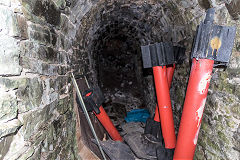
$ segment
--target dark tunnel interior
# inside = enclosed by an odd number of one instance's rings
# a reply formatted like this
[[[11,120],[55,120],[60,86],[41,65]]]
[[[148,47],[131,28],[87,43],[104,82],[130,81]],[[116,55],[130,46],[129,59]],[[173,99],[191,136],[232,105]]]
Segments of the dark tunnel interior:
[[[127,112],[133,109],[142,108],[146,108],[144,100],[144,94],[143,73],[141,53],[140,48],[140,44],[139,40],[134,33],[131,34],[128,32],[135,29],[132,26],[128,27],[125,25],[122,27],[111,25],[106,27],[106,32],[100,33],[101,41],[97,40],[99,44],[93,49],[96,51],[95,56],[96,68],[98,83],[101,88],[106,100],[105,101],[104,106],[106,110],[117,126],[122,122],[123,122]],[[116,21],[115,24],[119,24]]]

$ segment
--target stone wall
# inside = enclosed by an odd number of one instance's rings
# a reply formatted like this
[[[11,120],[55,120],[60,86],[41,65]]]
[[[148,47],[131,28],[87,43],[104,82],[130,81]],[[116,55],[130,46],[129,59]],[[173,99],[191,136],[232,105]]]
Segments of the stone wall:
[[[69,74],[72,70],[77,75],[86,74],[91,83],[98,83],[96,56],[104,43],[112,37],[123,34],[134,41],[133,46],[137,48],[141,45],[163,40],[186,46],[187,54],[189,58],[193,36],[199,23],[204,17],[204,10],[212,6],[217,9],[216,22],[223,25],[239,25],[239,0],[226,1],[218,0],[183,0],[165,1],[149,0],[145,1],[139,0],[134,1],[124,0],[98,0],[0,0],[0,56],[0,149],[0,159],[79,159],[76,149],[75,134],[75,115],[73,111],[73,100],[71,80]],[[240,116],[239,110],[240,102],[240,79],[239,75],[240,65],[240,28],[238,27],[236,40],[231,61],[227,70],[215,69],[213,74],[199,138],[195,159],[235,159],[239,158],[240,144]],[[188,58],[184,64],[177,66],[171,90],[172,101],[175,117],[176,130],[179,124],[190,68]],[[143,77],[145,100],[145,104],[153,114],[155,104],[155,100],[152,76],[148,74]],[[140,58],[140,49],[136,53]],[[139,65],[141,71],[141,61]],[[122,31],[115,34],[118,30]]]
[[[0,69],[0,158],[5,160],[22,159],[79,159],[76,147],[75,130],[75,115],[73,111],[73,100],[71,80],[69,76],[70,71],[74,70],[76,74],[83,74],[82,65],[78,60],[86,58],[79,52],[77,44],[73,44],[77,28],[83,15],[89,10],[92,2],[80,1],[72,2],[61,0],[0,0],[0,49]]]

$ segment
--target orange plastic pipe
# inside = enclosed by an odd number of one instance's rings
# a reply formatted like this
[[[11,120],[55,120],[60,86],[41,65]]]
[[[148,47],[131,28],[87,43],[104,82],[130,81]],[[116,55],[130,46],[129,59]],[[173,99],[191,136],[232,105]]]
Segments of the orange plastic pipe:
[[[162,66],[154,66],[153,69],[155,85],[157,98],[159,108],[161,125],[162,129],[162,132],[165,144],[165,148],[171,149],[175,148],[176,140],[174,125],[172,109],[171,104],[169,89],[167,77],[167,71],[166,66],[160,67]]]
[[[171,85],[174,73],[175,68],[175,64],[171,65],[173,66],[168,66],[167,69],[167,77],[169,89],[171,88]],[[158,106],[157,104],[156,107],[155,112],[154,121],[159,122],[160,122],[160,118]]]
[[[167,76],[169,89],[170,89],[172,81],[175,68],[175,64],[171,65],[173,66],[167,66]]]
[[[195,148],[197,143],[199,131],[200,129],[202,117],[207,96],[210,81],[214,63],[214,60],[206,59],[201,59],[197,60],[193,57],[193,61],[186,95],[182,114],[176,147],[174,155],[174,160],[190,160],[194,158]]]
[[[98,119],[107,131],[112,139],[115,141],[120,141],[122,142],[123,140],[119,133],[115,127],[107,114],[102,106],[101,105],[99,109],[100,111],[99,115],[98,113],[97,115],[94,111],[94,113]]]
[[[159,122],[160,122],[160,118],[158,105],[156,105],[154,119],[154,121]]]

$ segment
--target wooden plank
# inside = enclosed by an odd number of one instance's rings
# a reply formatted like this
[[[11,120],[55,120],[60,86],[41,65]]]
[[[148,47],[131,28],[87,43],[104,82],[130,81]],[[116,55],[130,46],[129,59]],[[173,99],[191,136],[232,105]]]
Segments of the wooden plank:
[[[76,133],[78,148],[79,154],[82,159],[96,160],[100,159],[99,157],[103,158],[102,157],[102,156],[99,149],[97,145],[92,142],[91,139],[95,139],[94,138],[91,131],[85,116],[83,112],[79,107],[76,100],[77,96],[76,95],[76,91],[77,90],[73,89],[74,103],[74,109],[76,116]],[[93,124],[94,128],[99,139],[100,140],[107,139],[109,138],[107,133],[101,124],[97,119],[94,114],[89,113],[89,115]],[[84,90],[88,89],[84,79],[78,79],[77,81],[79,88],[81,92]]]

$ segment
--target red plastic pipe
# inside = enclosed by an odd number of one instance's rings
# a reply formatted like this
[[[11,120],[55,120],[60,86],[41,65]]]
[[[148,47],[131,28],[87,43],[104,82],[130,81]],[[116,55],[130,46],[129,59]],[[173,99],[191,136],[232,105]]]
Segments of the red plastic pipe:
[[[160,114],[161,128],[162,126],[162,132],[165,144],[165,148],[171,149],[175,148],[176,140],[174,125],[172,109],[171,104],[169,89],[168,84],[166,66],[160,67],[162,66],[154,66],[153,69],[155,85],[157,98]]]
[[[170,89],[172,81],[175,68],[175,64],[171,65],[173,66],[167,66],[167,73],[168,83],[169,89]]]
[[[206,59],[201,59],[197,60],[193,57],[193,61],[186,95],[184,105],[178,136],[176,147],[174,155],[174,160],[189,160],[194,158],[194,154],[200,128],[202,117],[207,96],[210,81],[213,68],[214,60]]]
[[[173,66],[168,66],[167,69],[167,77],[169,89],[171,88],[171,85],[174,73],[175,68],[175,64],[171,65]],[[160,122],[160,118],[158,106],[157,104],[156,107],[155,112],[154,121],[159,122]]]
[[[99,109],[100,111],[99,115],[98,113],[97,115],[94,111],[94,113],[98,119],[107,131],[112,139],[115,141],[120,141],[122,142],[123,140],[119,133],[115,127],[107,114],[102,106],[101,105]]]
[[[160,122],[160,118],[158,105],[156,105],[154,119],[154,121],[159,122]]]

